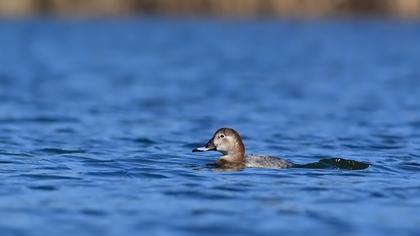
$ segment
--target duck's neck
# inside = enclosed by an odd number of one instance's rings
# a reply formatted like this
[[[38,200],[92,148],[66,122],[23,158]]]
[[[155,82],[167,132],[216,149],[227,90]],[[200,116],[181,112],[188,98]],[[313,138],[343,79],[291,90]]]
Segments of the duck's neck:
[[[219,161],[223,162],[232,163],[240,163],[244,162],[244,154],[243,152],[239,152],[237,153],[228,153],[224,155],[219,158]]]
[[[235,166],[240,165],[244,165],[245,159],[245,149],[244,145],[242,141],[239,137],[236,141],[231,149],[224,151],[222,151],[223,156],[220,157],[217,162],[219,166],[231,166],[231,165]]]
[[[229,168],[229,169],[233,168],[237,169],[235,168],[241,169],[245,167],[244,154],[242,153],[237,153],[239,154],[234,154],[224,155],[220,157],[217,161],[217,165],[222,168]]]

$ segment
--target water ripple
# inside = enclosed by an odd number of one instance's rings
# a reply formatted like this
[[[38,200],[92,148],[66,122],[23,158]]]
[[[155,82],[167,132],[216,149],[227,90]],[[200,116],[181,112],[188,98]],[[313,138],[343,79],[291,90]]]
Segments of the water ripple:
[[[81,180],[81,178],[77,177],[73,177],[60,175],[44,174],[21,174],[17,176],[27,178],[41,180]]]
[[[35,152],[48,154],[49,155],[54,155],[67,154],[84,153],[85,153],[85,151],[80,149],[75,149],[71,150],[69,149],[51,148],[41,148],[43,149],[39,149],[35,150]]]
[[[0,118],[0,124],[17,124],[34,123],[38,123],[42,124],[43,123],[47,124],[56,123],[79,123],[80,121],[79,119],[70,117],[32,117],[28,118]]]

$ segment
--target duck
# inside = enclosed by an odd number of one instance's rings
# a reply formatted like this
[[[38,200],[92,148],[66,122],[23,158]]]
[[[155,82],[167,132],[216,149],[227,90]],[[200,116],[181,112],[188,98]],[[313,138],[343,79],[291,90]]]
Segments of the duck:
[[[251,168],[274,168],[278,169],[291,168],[297,166],[292,162],[278,157],[267,155],[245,155],[245,146],[239,133],[235,130],[231,128],[221,128],[216,131],[208,142],[204,146],[193,149],[192,152],[199,152],[216,151],[222,154],[216,161],[217,166],[221,168],[229,168],[240,169],[248,167]]]

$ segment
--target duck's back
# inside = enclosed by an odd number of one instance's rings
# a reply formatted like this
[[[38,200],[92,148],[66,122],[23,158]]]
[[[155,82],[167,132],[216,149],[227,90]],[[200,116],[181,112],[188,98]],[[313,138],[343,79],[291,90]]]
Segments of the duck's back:
[[[294,163],[291,162],[286,160],[271,156],[257,155],[249,155],[245,157],[245,163],[246,167],[261,168],[289,168],[294,166]]]

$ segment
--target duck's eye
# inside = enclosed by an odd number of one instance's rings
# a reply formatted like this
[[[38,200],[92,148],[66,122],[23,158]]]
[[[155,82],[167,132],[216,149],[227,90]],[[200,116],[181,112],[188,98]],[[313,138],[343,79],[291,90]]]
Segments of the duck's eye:
[[[222,133],[222,135],[220,135],[220,138],[224,138],[225,137]]]

